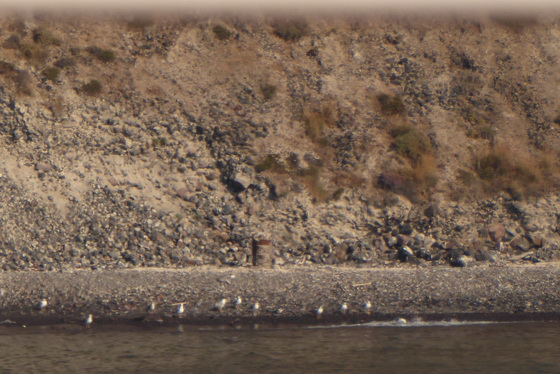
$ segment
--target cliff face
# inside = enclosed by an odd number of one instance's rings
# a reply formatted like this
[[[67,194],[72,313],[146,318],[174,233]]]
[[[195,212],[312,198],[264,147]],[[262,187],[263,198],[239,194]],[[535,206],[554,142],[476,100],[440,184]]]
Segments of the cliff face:
[[[557,101],[559,83],[560,27],[556,20],[375,18],[275,20],[264,17],[205,19],[189,16],[153,18],[28,16],[16,15],[1,19],[0,98],[0,265],[4,270],[71,267],[183,266],[198,264],[250,265],[255,252],[267,263],[340,263],[381,264],[396,261],[466,265],[474,261],[545,260],[559,258],[558,187],[559,112]]]

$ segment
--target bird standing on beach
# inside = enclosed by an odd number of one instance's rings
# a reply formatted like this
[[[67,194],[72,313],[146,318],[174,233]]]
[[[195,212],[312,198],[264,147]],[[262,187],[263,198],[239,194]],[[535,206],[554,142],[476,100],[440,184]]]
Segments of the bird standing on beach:
[[[85,326],[86,328],[90,328],[93,321],[93,317],[92,314],[89,314],[85,322]]]
[[[48,303],[46,299],[42,299],[39,304],[39,309],[42,311],[47,307]]]
[[[406,324],[407,322],[408,321],[404,318],[398,318],[397,321],[398,324]]]
[[[184,303],[180,303],[177,309],[176,315],[178,316],[176,317],[181,317],[183,315],[184,311]]]
[[[342,314],[346,314],[348,310],[348,307],[346,303],[343,303],[340,307],[340,313]]]
[[[369,314],[371,310],[372,306],[371,302],[368,301],[364,303],[364,309],[367,314]]]
[[[236,309],[239,308],[242,302],[242,298],[239,296],[235,299],[234,304],[234,306]]]
[[[253,316],[256,316],[258,314],[260,306],[258,302],[256,302],[253,306]]]
[[[321,318],[322,314],[323,314],[324,310],[323,306],[320,306],[316,311],[316,315],[317,319]]]
[[[155,312],[155,310],[156,306],[154,302],[152,301],[150,305],[147,310],[147,311],[151,313]]]
[[[225,299],[222,299],[218,302],[215,305],[215,310],[221,312],[225,305],[226,305],[227,301],[227,299],[223,298]]]

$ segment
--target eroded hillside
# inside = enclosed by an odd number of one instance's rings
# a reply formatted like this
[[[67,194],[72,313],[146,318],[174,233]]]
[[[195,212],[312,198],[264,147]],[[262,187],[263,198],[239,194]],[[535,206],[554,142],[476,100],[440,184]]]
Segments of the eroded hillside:
[[[257,250],[260,263],[328,263],[388,264],[395,261],[465,265],[478,261],[547,260],[559,257],[558,214],[559,85],[560,27],[556,19],[509,19],[486,17],[475,19],[417,19],[402,17],[275,19],[266,16],[210,18],[189,16],[155,17],[20,15],[5,16],[0,23],[1,58],[0,193],[0,262],[3,269],[53,269],[64,267],[182,266],[207,264],[250,265]]]

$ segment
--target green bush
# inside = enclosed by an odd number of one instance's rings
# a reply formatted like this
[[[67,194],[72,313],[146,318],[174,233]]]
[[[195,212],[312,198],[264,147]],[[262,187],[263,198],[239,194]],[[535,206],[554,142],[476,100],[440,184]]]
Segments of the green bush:
[[[46,68],[43,72],[43,77],[48,80],[55,82],[58,80],[60,73],[60,69],[56,67],[48,67],[50,68]]]
[[[227,40],[231,37],[232,33],[231,31],[230,31],[225,27],[221,25],[215,25],[212,30],[218,40],[222,41]]]
[[[385,94],[380,94],[377,98],[381,106],[381,110],[384,114],[389,115],[395,115],[400,114],[404,112],[404,105],[401,98],[398,96],[392,96]]]
[[[83,85],[80,90],[82,92],[89,96],[95,96],[102,92],[102,85],[99,81],[95,80],[91,80],[91,81]]]
[[[422,156],[423,155],[431,152],[431,143],[427,137],[416,129],[410,126],[399,126],[394,128],[389,132],[394,139],[393,146],[396,152],[410,159],[415,162],[419,161]]]
[[[284,169],[280,161],[280,159],[278,155],[274,154],[268,154],[260,163],[255,166],[255,170],[259,173],[269,170],[280,171]]]
[[[86,50],[95,57],[99,60],[106,63],[113,62],[116,58],[115,54],[112,50],[99,48],[99,47],[94,46],[92,47],[88,47]]]
[[[266,84],[261,87],[261,89],[262,93],[265,100],[266,101],[270,100],[275,96],[277,89],[277,87],[273,85],[267,84]]]
[[[299,40],[305,36],[309,33],[309,27],[305,22],[301,21],[290,21],[286,22],[282,22],[277,24],[274,29],[274,34],[282,39],[286,41],[294,42]]]
[[[496,130],[490,126],[478,126],[471,129],[467,132],[467,136],[477,139],[480,138],[488,140],[493,140],[495,135],[496,135]]]
[[[165,146],[169,143],[168,142],[167,138],[163,137],[155,137],[152,142],[152,146],[155,148],[160,148]]]
[[[57,67],[61,69],[66,69],[64,68],[72,67],[76,65],[76,62],[74,58],[68,57],[64,57],[59,59],[53,64]]]
[[[56,45],[60,45],[60,42],[50,31],[43,28],[38,28],[33,31],[33,33],[32,37],[34,42],[41,45],[45,46]]]

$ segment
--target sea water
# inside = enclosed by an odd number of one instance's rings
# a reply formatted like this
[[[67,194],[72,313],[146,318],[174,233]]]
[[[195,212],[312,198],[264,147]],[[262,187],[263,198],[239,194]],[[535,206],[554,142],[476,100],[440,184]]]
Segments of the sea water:
[[[272,326],[234,326],[208,327],[179,325],[175,327],[143,328],[124,326],[95,326],[89,330],[81,326],[21,327],[0,328],[0,373],[291,373],[525,373],[560,373],[560,322],[519,322],[497,323],[485,322],[467,323],[452,321],[443,322],[395,321],[348,326],[298,326],[294,325]]]

